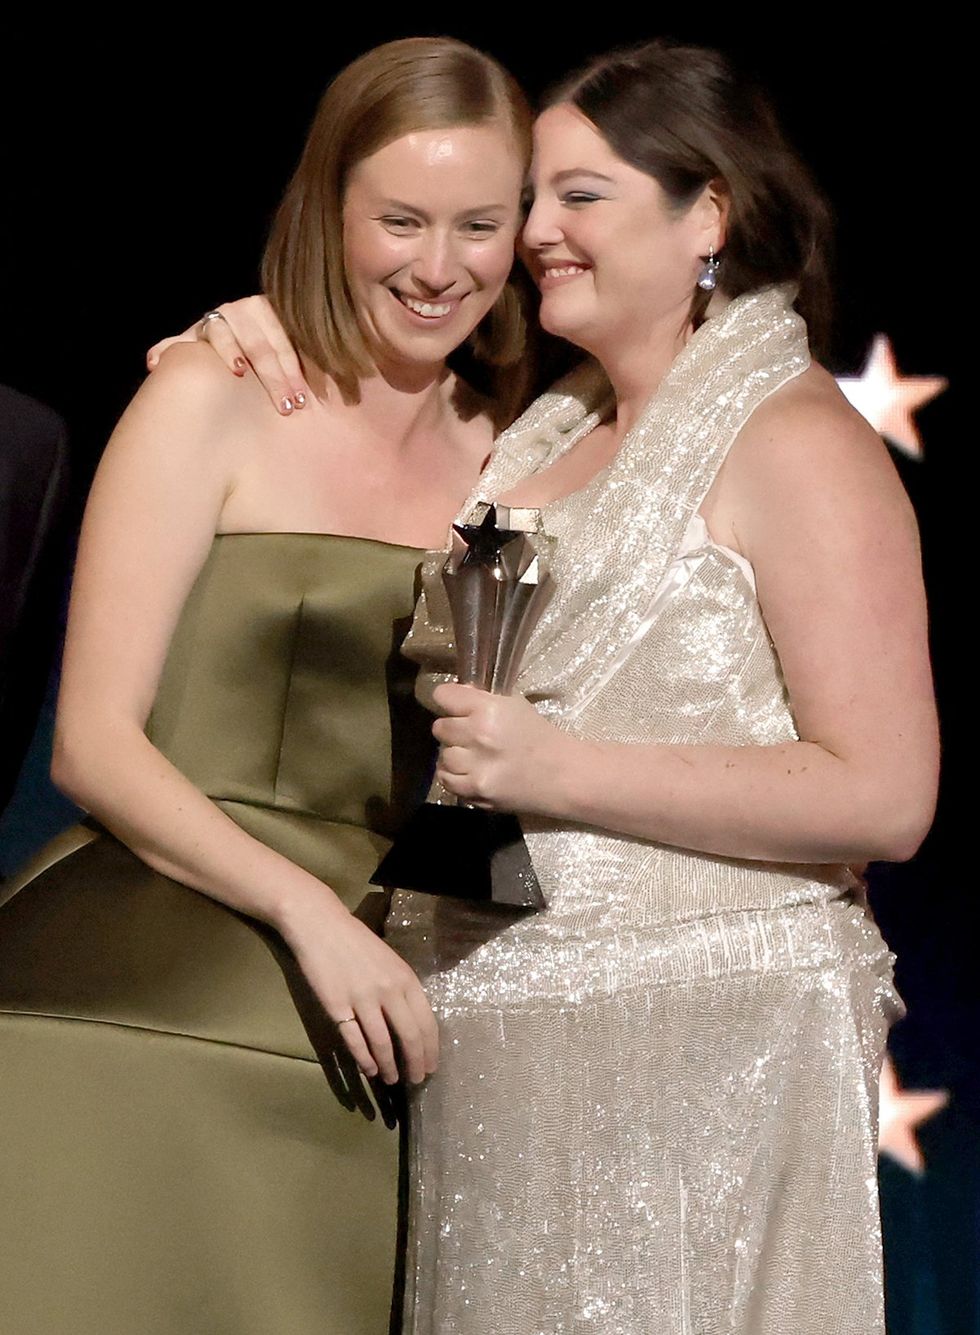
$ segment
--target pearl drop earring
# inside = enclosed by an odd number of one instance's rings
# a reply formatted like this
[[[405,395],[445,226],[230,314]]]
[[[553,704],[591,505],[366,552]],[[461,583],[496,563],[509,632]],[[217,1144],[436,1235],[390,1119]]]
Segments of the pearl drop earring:
[[[720,266],[720,259],[716,258],[713,246],[712,246],[708,257],[697,279],[697,286],[704,291],[711,292],[717,287],[717,273]]]

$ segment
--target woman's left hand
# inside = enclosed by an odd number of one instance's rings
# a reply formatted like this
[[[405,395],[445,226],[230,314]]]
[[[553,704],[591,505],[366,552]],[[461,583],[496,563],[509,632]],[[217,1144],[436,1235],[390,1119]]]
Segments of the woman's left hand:
[[[443,716],[433,725],[433,734],[441,747],[435,776],[449,792],[482,809],[541,814],[556,814],[557,785],[566,763],[566,750],[571,739],[540,715],[522,696],[494,696],[471,685],[443,684],[435,689],[433,699]]]

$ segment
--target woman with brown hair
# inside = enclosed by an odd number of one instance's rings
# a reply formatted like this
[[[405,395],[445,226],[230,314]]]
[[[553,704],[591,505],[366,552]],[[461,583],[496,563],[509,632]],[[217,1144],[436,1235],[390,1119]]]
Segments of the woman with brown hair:
[[[295,423],[272,416],[254,376],[228,377],[203,347],[171,351],[126,411],[107,448],[89,499],[73,588],[54,756],[56,782],[100,823],[69,832],[0,906],[0,1326],[6,1335],[379,1335],[388,1328],[396,1243],[397,1139],[375,1117],[355,1064],[370,1078],[389,1124],[398,1073],[417,1083],[437,1067],[437,1026],[415,974],[380,938],[367,880],[403,812],[425,782],[432,742],[398,647],[411,616],[422,549],[437,544],[490,450],[499,403],[481,399],[445,359],[466,343],[485,380],[520,361],[523,323],[511,278],[531,118],[518,87],[495,62],[457,41],[415,38],[381,47],[351,64],[326,91],[265,253],[266,284],[299,351],[310,397]]]
[[[435,689],[441,783],[465,800],[521,813],[548,909],[540,915],[490,927],[465,906],[396,896],[389,939],[421,975],[441,1025],[446,1061],[412,1101],[414,1212],[410,1257],[419,1332],[478,1332],[470,1311],[493,1303],[498,1335],[554,1330],[829,1335],[884,1331],[876,1182],[877,1083],[887,1021],[896,1008],[887,949],[865,913],[849,864],[910,857],[928,828],[935,799],[937,743],[915,520],[883,444],[810,356],[803,314],[824,327],[824,213],[762,98],[712,53],[657,44],[599,60],[561,87],[536,124],[532,207],[522,238],[541,296],[541,324],[595,358],[506,432],[471,498],[540,507],[557,543],[554,598],[535,629],[513,699],[448,684]],[[418,613],[413,652],[438,680],[445,638],[437,603]]]
[[[875,1173],[877,1082],[887,1021],[898,1009],[886,946],[865,912],[850,864],[911,856],[929,825],[936,787],[937,745],[915,520],[883,445],[810,356],[806,323],[826,328],[826,211],[761,95],[714,53],[657,42],[602,58],[561,86],[538,121],[524,252],[541,292],[541,325],[591,356],[503,434],[459,518],[488,501],[538,508],[556,543],[553,598],[533,632],[514,697],[499,698],[450,682],[453,648],[438,577],[445,552],[431,554],[408,651],[423,666],[422,693],[439,711],[440,783],[478,806],[520,812],[547,909],[511,917],[459,900],[396,894],[386,936],[421,976],[443,1032],[440,1071],[411,1094],[407,1329],[421,1335],[525,1335],[590,1330],[602,1335],[853,1335],[884,1331]]]

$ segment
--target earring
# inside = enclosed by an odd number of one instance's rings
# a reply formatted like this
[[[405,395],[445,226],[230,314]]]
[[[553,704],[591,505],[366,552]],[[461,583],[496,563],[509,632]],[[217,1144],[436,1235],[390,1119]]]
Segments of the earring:
[[[712,292],[717,284],[717,273],[720,266],[720,259],[716,257],[712,246],[708,257],[697,279],[697,286],[704,291]]]

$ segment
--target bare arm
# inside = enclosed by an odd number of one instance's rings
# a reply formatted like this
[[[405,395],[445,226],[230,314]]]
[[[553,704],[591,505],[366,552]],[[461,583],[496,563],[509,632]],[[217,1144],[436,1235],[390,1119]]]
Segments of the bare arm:
[[[191,347],[170,353],[158,373],[143,386],[112,436],[94,483],[83,528],[72,595],[56,733],[53,772],[56,782],[155,869],[275,927],[289,944],[332,1020],[356,1014],[360,1023],[340,1030],[365,1074],[397,1078],[387,1020],[403,1044],[410,1077],[419,1080],[434,1059],[434,1022],[417,980],[406,964],[348,911],[332,891],[306,871],[243,831],[174,767],[150,742],[143,732],[178,614],[208,551],[234,477],[242,386],[216,373],[209,354]]]
[[[556,730],[521,700],[499,701],[464,687],[439,687],[435,698],[453,717],[438,721],[433,731],[444,746],[439,775],[451,790],[481,802],[585,823],[682,847],[741,858],[817,863],[909,858],[928,829],[936,795],[938,749],[917,538],[910,506],[881,441],[848,406],[801,386],[798,393],[775,397],[750,420],[724,469],[713,523],[728,524],[756,571],[760,602],[778,653],[801,741],[771,746],[628,745],[578,740]]]
[[[148,370],[155,371],[164,352],[176,343],[200,341],[209,344],[229,370],[238,376],[243,376],[249,364],[278,412],[286,417],[305,406],[311,395],[299,358],[266,296],[255,295],[216,307],[221,319],[198,320],[179,335],[163,339],[149,349],[146,360]]]

